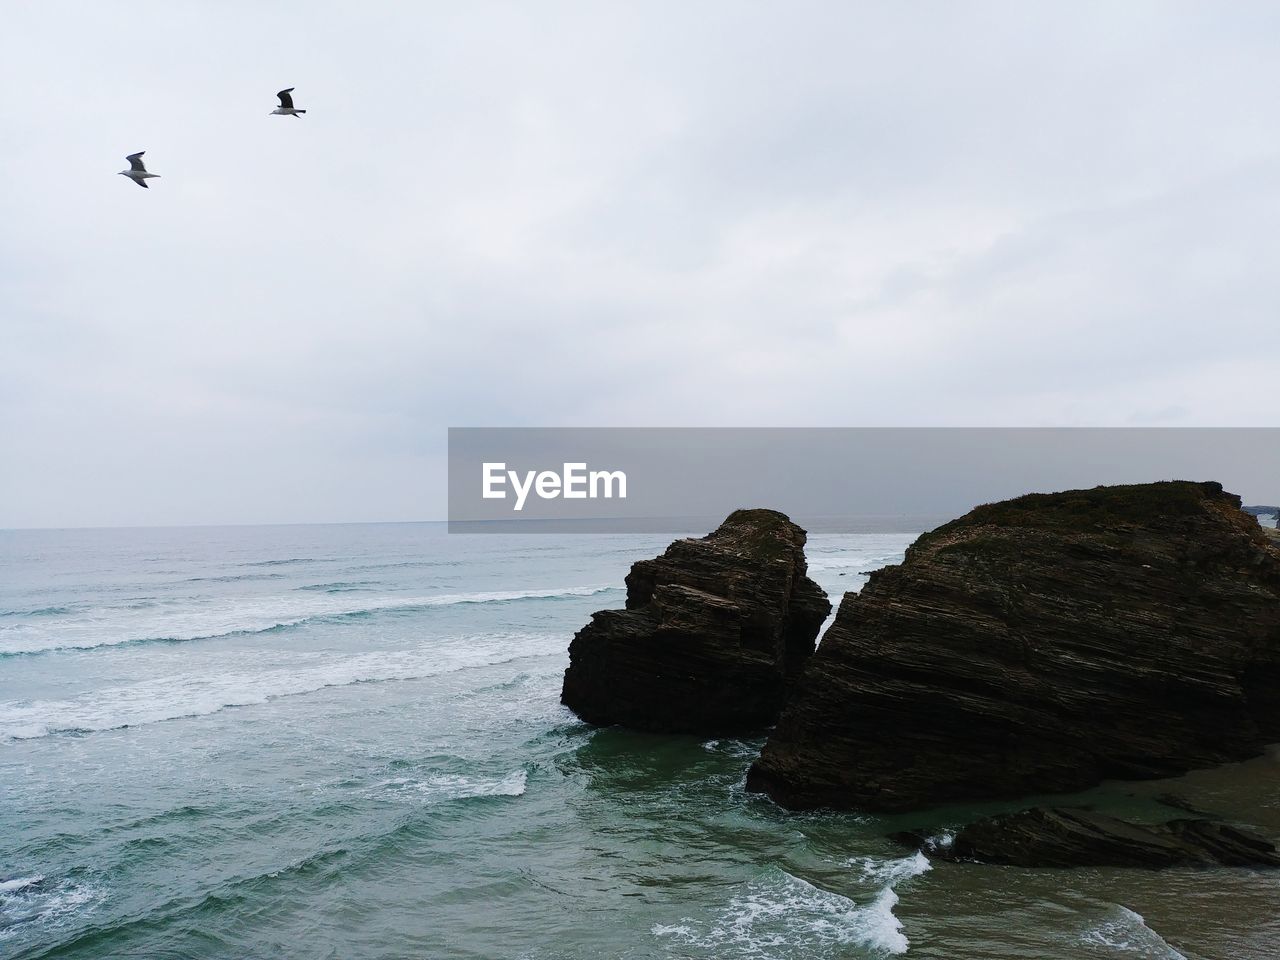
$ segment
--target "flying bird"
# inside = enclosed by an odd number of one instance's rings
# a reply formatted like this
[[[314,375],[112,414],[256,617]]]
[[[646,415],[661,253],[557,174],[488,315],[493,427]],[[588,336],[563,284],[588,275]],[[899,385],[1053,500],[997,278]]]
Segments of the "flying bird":
[[[281,91],[276,95],[280,101],[280,106],[272,111],[270,115],[289,115],[297,117],[307,112],[305,109],[298,109],[294,107],[293,100],[291,95],[294,88],[291,87]]]
[[[119,172],[119,175],[123,175],[128,177],[141,187],[148,188],[146,179],[159,177],[159,175],[148,172],[141,158],[146,151],[141,151],[125,157],[130,163],[130,168]]]

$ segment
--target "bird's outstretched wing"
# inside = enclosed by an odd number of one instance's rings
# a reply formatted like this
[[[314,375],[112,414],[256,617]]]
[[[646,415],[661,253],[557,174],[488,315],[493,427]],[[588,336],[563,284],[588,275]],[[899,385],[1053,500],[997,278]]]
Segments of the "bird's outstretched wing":
[[[291,109],[293,106],[293,102],[291,94],[294,88],[287,88],[287,89],[280,91],[277,95],[280,101],[280,107],[287,109]]]
[[[130,178],[141,187],[148,189],[150,189],[145,179],[137,178],[138,179]]]
[[[132,171],[139,172],[145,172],[145,167],[141,158],[146,151],[141,151],[127,156],[126,158],[130,163],[130,167]]]

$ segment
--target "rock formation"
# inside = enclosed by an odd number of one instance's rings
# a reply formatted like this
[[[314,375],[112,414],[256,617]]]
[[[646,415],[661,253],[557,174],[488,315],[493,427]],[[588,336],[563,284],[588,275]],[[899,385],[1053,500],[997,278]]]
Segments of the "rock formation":
[[[627,578],[626,610],[599,611],[572,640],[561,700],[586,721],[597,724],[622,724],[637,729],[666,732],[731,733],[761,728],[775,722],[788,686],[814,650],[816,634],[832,608],[823,590],[808,577],[804,554],[805,532],[780,512],[759,509],[734,511],[716,531],[704,538],[675,541],[660,557],[635,563]]]
[[[1280,854],[1269,840],[1251,831],[1206,819],[1182,819],[1152,826],[1139,825],[1083,809],[1033,808],[1016,813],[982,819],[959,830],[955,835],[942,842],[910,833],[893,836],[902,844],[921,847],[931,858],[1030,867],[1137,867],[1155,869],[1178,866],[1237,866],[1280,867]]]
[[[1154,778],[1255,755],[1280,738],[1280,548],[1218,483],[1167,482],[1027,496],[978,508],[916,540],[901,564],[875,572],[860,594],[848,594],[747,781],[787,807],[901,810],[964,800],[1083,789],[1105,778]]]
[[[1241,509],[1245,512],[1259,518],[1266,516],[1280,518],[1280,506],[1270,505],[1244,505]]]

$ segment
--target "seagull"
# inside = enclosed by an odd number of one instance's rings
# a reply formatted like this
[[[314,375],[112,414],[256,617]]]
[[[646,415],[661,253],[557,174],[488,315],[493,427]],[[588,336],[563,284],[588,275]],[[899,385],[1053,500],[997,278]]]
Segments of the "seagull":
[[[294,88],[291,87],[281,91],[277,95],[280,101],[280,106],[272,111],[270,115],[291,115],[297,117],[307,112],[305,109],[298,109],[294,107],[291,94]]]
[[[130,163],[130,168],[119,172],[119,175],[123,175],[128,177],[141,187],[148,188],[146,179],[159,177],[159,175],[147,172],[141,158],[146,151],[141,151],[125,157]]]

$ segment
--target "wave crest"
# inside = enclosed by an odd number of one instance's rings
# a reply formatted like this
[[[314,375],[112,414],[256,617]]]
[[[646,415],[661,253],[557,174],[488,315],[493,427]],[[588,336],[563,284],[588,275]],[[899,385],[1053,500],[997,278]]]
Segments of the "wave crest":
[[[749,884],[744,892],[734,897],[711,924],[689,918],[671,926],[657,925],[650,929],[657,936],[670,936],[683,943],[732,956],[773,956],[779,947],[802,957],[835,957],[845,955],[844,947],[856,946],[880,956],[906,953],[909,943],[893,910],[899,900],[891,885],[884,888],[870,902],[861,905],[838,893],[820,888],[777,868],[764,877]]]
[[[613,591],[619,587],[595,585],[512,591],[486,591],[419,597],[349,597],[342,592],[246,599],[227,598],[129,606],[77,611],[73,618],[36,625],[31,623],[0,626],[0,657],[41,655],[50,653],[152,643],[177,643],[218,639],[276,631],[316,621],[341,621],[465,604],[488,604],[586,597]],[[153,610],[149,617],[140,617],[127,612],[142,609]],[[110,623],[113,614],[118,622]]]
[[[427,802],[498,797],[523,797],[527,787],[527,772],[522,768],[499,778],[470,776],[457,774],[438,774],[425,779],[397,778],[381,782],[379,790],[385,795],[398,799],[409,797]]]
[[[1087,931],[1080,938],[1082,943],[1130,953],[1155,960],[1188,960],[1185,956],[1175,949],[1145,923],[1145,919],[1138,913],[1122,905],[1115,904],[1101,923]]]
[[[28,740],[56,734],[94,732],[212,714],[228,708],[259,705],[279,698],[312,694],[324,689],[364,683],[414,680],[469,669],[500,665],[530,658],[561,655],[563,645],[560,637],[543,634],[465,635],[407,650],[374,652],[267,670],[173,675],[102,689],[69,700],[0,702],[0,736],[12,740]]]

